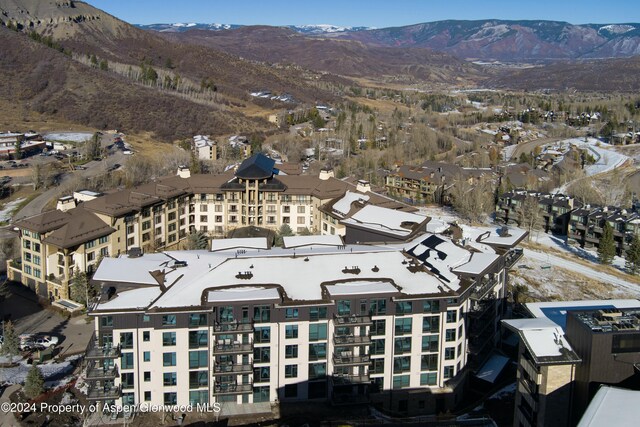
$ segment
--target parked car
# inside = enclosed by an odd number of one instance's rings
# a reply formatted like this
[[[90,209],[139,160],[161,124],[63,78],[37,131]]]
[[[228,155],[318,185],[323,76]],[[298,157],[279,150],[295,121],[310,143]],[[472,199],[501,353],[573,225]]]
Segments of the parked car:
[[[44,335],[36,338],[34,342],[37,347],[42,347],[46,348],[57,345],[59,341],[58,337],[46,335]]]
[[[88,168],[86,167],[81,165],[77,165],[73,168],[76,170],[85,170]]]

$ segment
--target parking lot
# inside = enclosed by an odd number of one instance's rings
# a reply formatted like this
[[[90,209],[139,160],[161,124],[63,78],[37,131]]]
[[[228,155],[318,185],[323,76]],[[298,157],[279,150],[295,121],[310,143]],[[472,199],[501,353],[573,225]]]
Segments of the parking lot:
[[[0,286],[0,318],[4,320],[11,320],[14,324],[15,329],[18,334],[44,334],[58,337],[59,354],[63,356],[71,354],[83,353],[87,346],[92,335],[94,327],[92,322],[87,322],[87,316],[80,316],[71,318],[61,315],[50,309],[44,309],[38,303],[35,294],[20,284],[6,283]]]

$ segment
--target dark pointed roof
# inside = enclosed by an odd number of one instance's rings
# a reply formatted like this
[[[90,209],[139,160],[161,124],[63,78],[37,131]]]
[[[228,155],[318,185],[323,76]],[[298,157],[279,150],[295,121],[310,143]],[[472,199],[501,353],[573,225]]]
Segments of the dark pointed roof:
[[[65,225],[54,231],[43,240],[46,243],[54,245],[63,248],[70,248],[111,234],[115,230],[104,222],[96,215],[81,208],[75,208],[69,211],[69,221]]]
[[[274,172],[275,161],[262,154],[258,153],[243,161],[236,171],[235,176],[244,179],[260,179],[271,178]]]
[[[26,218],[20,220],[15,223],[17,227],[39,233],[45,233],[58,228],[64,225],[69,221],[70,215],[69,213],[56,210],[50,211]]]

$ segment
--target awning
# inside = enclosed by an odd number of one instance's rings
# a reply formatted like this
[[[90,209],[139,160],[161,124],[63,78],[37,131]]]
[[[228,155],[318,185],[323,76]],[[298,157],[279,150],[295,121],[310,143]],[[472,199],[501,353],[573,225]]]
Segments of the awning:
[[[498,354],[494,354],[489,359],[482,367],[476,375],[477,378],[481,379],[490,383],[494,383],[496,379],[502,371],[507,364],[510,358]]]

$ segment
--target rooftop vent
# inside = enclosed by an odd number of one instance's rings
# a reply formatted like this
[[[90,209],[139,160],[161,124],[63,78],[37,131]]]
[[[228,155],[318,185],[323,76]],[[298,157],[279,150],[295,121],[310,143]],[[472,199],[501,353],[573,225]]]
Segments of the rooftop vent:
[[[186,267],[187,266],[187,262],[185,261],[178,261],[176,260],[173,265],[176,268]]]

